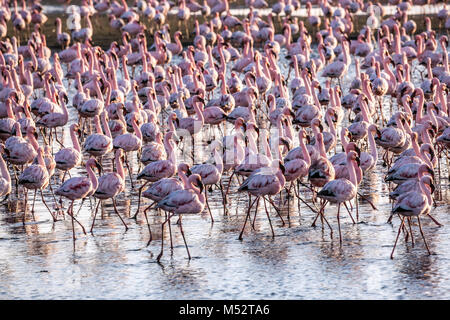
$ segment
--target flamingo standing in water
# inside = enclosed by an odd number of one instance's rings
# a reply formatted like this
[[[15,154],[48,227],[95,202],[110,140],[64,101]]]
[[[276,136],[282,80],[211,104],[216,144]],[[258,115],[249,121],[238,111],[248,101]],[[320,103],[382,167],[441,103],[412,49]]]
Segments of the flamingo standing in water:
[[[158,203],[157,207],[169,212],[170,212],[168,217],[162,224],[162,235],[164,235],[164,225],[169,222],[171,217],[176,214],[179,215],[179,223],[178,223],[188,255],[189,261],[191,257],[186,241],[182,227],[182,214],[196,214],[201,213],[204,209],[206,201],[203,191],[203,184],[201,178],[198,174],[194,174],[188,177],[188,188],[172,192]],[[163,236],[161,242],[161,251],[157,257],[157,261],[159,262],[163,254]]]
[[[425,238],[422,228],[420,217],[420,215],[427,215],[431,211],[431,207],[433,202],[431,195],[431,187],[426,184],[427,178],[426,176],[422,176],[419,181],[419,185],[420,191],[414,190],[403,194],[397,198],[397,202],[392,211],[392,214],[398,214],[401,218],[401,223],[399,227],[397,235],[391,255],[392,260],[396,246],[400,233],[405,221],[405,217],[409,220],[411,217],[416,216],[418,221],[420,232],[424,241],[427,251],[431,256],[431,253]]]
[[[58,151],[55,155],[56,168],[60,170],[64,171],[64,175],[62,179],[63,183],[66,174],[72,169],[79,166],[82,160],[82,154],[79,142],[76,136],[76,131],[82,133],[77,124],[72,124],[70,127],[70,134],[73,146],[74,147],[70,147],[64,148]]]
[[[42,201],[47,208],[51,215],[53,219],[53,221],[57,221],[56,216],[52,212],[46,203],[43,194],[42,190],[46,188],[49,184],[50,176],[44,161],[43,154],[44,152],[42,148],[38,148],[37,154],[38,164],[33,164],[27,167],[22,173],[19,177],[18,183],[24,186],[27,190],[30,189],[39,190],[41,195]],[[34,215],[35,196],[34,198],[32,208],[32,212]],[[27,195],[25,195],[25,204],[27,201]],[[25,212],[23,221],[25,221],[26,212]]]
[[[123,150],[117,149],[115,155],[115,165],[117,172],[113,172],[105,174],[99,177],[98,182],[98,186],[93,195],[95,197],[99,199],[96,210],[94,216],[93,221],[90,232],[92,233],[95,222],[95,220],[99,206],[104,200],[108,199],[112,199],[113,204],[115,213],[118,215],[121,221],[124,225],[126,230],[128,230],[128,226],[122,218],[119,212],[118,213],[115,197],[120,193],[124,191],[125,187],[125,176],[124,169],[122,163],[123,154]]]
[[[263,199],[266,213],[272,233],[272,237],[275,237],[275,235],[266,205],[266,196],[268,196],[268,200],[273,207],[278,211],[278,209],[274,206],[273,202],[269,197],[277,194],[281,191],[285,184],[286,180],[284,176],[285,168],[280,160],[274,160],[271,167],[263,167],[253,172],[241,185],[238,190],[239,192],[246,191],[250,194],[257,197],[249,206],[242,230],[238,239],[243,240],[243,234],[248,219],[250,215],[250,210],[256,202],[256,210],[257,210],[259,201],[262,196]]]
[[[98,180],[95,174],[92,169],[95,165],[100,172],[101,167],[95,158],[90,158],[85,165],[87,171],[88,177],[73,177],[66,181],[56,190],[55,194],[67,198],[72,201],[67,212],[72,219],[72,223],[73,239],[75,245],[76,236],[75,235],[74,220],[80,225],[82,229],[84,234],[86,234],[85,228],[74,216],[73,211],[74,201],[80,199],[84,199],[94,194],[98,186]]]
[[[145,210],[144,208],[144,213],[148,227],[150,237],[148,243],[149,245],[152,240],[152,235],[150,226],[147,215],[147,211],[152,207],[171,193],[177,190],[181,190],[189,187],[188,179],[185,174],[191,174],[189,167],[186,163],[179,163],[177,171],[179,179],[173,177],[167,178],[163,178],[159,180],[154,183],[141,194],[145,197],[153,200],[153,203],[149,205]],[[169,222],[169,230],[171,234],[171,228]],[[171,241],[171,248],[172,246],[172,239]],[[167,212],[166,217],[167,219]]]
[[[357,153],[354,151],[349,151],[347,157],[347,163],[350,180],[344,178],[338,179],[333,180],[324,185],[324,186],[317,194],[318,197],[328,201],[332,203],[337,203],[338,205],[337,220],[338,222],[340,242],[342,245],[342,237],[340,225],[340,208],[341,204],[351,200],[356,197],[358,184],[356,173],[357,161],[359,161]],[[324,204],[321,211],[321,215],[323,215]],[[332,236],[332,230],[330,225],[331,234]]]
[[[4,201],[7,199],[11,191],[11,178],[8,169],[4,160],[2,156],[0,155],[0,174],[1,172],[0,181],[0,197],[5,195]],[[0,154],[4,153],[4,145],[0,144]]]
[[[168,159],[151,162],[145,166],[143,170],[138,174],[137,179],[143,179],[147,181],[139,188],[138,207],[136,212],[133,218],[136,218],[140,208],[140,201],[142,190],[149,182],[155,182],[163,178],[171,177],[175,174],[177,166],[177,162],[175,148],[173,140],[174,133],[175,132],[171,131],[165,134],[164,141],[164,145]]]
[[[210,163],[206,163],[195,165],[190,169],[193,174],[198,174],[201,176],[204,186],[211,186],[220,183],[220,187],[223,196],[223,187],[221,183],[221,179],[224,167],[222,158],[220,154],[217,149],[222,147],[220,142],[214,141],[211,144],[212,152],[214,156],[215,165]],[[211,219],[212,224],[214,221],[210,207],[208,202],[207,191],[205,187],[205,193],[206,203]]]

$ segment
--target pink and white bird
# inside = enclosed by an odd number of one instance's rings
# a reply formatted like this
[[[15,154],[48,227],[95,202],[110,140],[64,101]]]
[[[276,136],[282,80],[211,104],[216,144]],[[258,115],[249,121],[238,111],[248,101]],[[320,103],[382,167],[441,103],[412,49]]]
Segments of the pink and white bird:
[[[351,200],[356,197],[358,184],[356,173],[356,169],[358,166],[357,161],[359,161],[357,153],[354,151],[349,151],[347,157],[347,163],[349,175],[349,180],[344,178],[338,179],[333,180],[325,184],[324,186],[317,194],[318,197],[326,200],[332,203],[338,203],[338,210],[337,217],[339,229],[340,243],[342,243],[342,237],[340,225],[340,208],[341,204]],[[323,208],[319,214],[323,215]]]
[[[20,176],[18,181],[19,185],[23,185],[26,189],[39,190],[41,194],[41,198],[51,215],[53,219],[53,221],[57,221],[56,216],[52,212],[45,202],[42,190],[46,188],[49,184],[50,176],[44,161],[43,154],[44,152],[42,148],[38,148],[37,154],[38,164],[33,164],[24,169]],[[34,205],[35,201],[33,201],[32,213],[34,211]],[[25,220],[25,213],[24,215],[24,222]],[[27,199],[26,195],[25,202]]]
[[[55,194],[70,199],[71,203],[67,212],[72,219],[73,240],[76,240],[74,225],[74,219],[76,222],[73,212],[74,200],[84,199],[94,194],[98,186],[98,180],[95,174],[92,169],[95,165],[100,172],[101,166],[94,158],[90,158],[85,165],[88,176],[80,177],[73,177],[66,181],[56,190]],[[86,234],[84,227],[77,221],[83,229],[84,234]]]
[[[70,127],[70,134],[73,146],[74,147],[67,147],[62,149],[58,151],[55,155],[56,168],[65,172],[65,174],[72,169],[79,166],[82,160],[82,154],[81,149],[76,133],[77,132],[81,133],[81,132],[77,124],[72,124]]]
[[[103,200],[112,199],[113,204],[115,213],[118,215],[121,221],[124,225],[126,230],[128,230],[128,227],[118,211],[115,198],[118,194],[124,191],[125,187],[125,175],[123,165],[122,163],[123,159],[123,151],[119,148],[115,153],[115,157],[114,161],[117,172],[113,172],[107,173],[103,175],[98,178],[98,185],[93,195],[96,198],[100,200],[98,204],[95,212],[93,221],[91,229],[91,233],[92,233],[98,209]]]
[[[198,174],[194,174],[188,177],[189,186],[182,190],[177,190],[171,193],[159,202],[156,208],[160,208],[171,213],[167,219],[162,224],[162,234],[164,234],[164,226],[170,219],[174,215],[179,215],[179,226],[185,245],[188,254],[188,258],[192,259],[187,245],[182,227],[182,214],[196,214],[200,213],[204,210],[206,201],[205,196],[202,192],[203,190],[203,184],[201,178]],[[161,251],[157,258],[158,263],[163,255],[163,238],[162,236],[161,245]]]

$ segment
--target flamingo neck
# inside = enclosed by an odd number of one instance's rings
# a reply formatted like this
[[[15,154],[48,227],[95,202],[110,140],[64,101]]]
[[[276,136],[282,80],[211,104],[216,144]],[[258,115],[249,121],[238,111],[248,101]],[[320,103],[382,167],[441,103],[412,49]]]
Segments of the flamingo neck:
[[[356,173],[355,169],[355,166],[351,160],[347,160],[347,165],[350,181],[354,186],[358,186]],[[357,168],[357,165],[356,166]]]
[[[419,187],[421,191],[427,198],[428,207],[429,205],[430,207],[433,202],[433,200],[430,192],[425,184],[421,178],[419,181]]]
[[[117,172],[124,181],[125,179],[125,174],[124,169],[123,167],[121,158],[119,154],[121,153],[117,152],[115,158],[115,163],[117,171]]]
[[[132,123],[133,128],[136,136],[137,136],[139,140],[142,140],[142,134],[141,130],[136,121],[137,120],[133,120]]]
[[[223,164],[223,160],[220,154],[217,150],[214,150],[214,153],[215,165],[219,172],[222,173],[223,171],[224,166]]]
[[[81,148],[77,137],[76,136],[75,131],[72,127],[70,130],[71,139],[73,144],[74,149],[81,153]]]
[[[3,161],[3,157],[0,156],[0,168],[2,176],[8,183],[9,185],[11,182],[11,178],[8,169],[4,160]]]
[[[330,129],[330,132],[335,139],[337,135],[336,133],[336,129],[333,122],[331,118],[331,115],[327,113],[325,117],[328,125]]]
[[[95,174],[90,166],[91,165],[86,164],[86,169],[90,180],[92,185],[93,190],[96,190],[98,186],[98,180]]]
[[[188,179],[185,174],[182,170],[178,170],[178,176],[182,182],[185,189],[188,189],[190,187],[190,183],[189,183]]]
[[[374,137],[372,130],[369,130],[368,135],[369,145],[370,149],[370,153],[375,162],[377,161],[378,157],[378,153]]]

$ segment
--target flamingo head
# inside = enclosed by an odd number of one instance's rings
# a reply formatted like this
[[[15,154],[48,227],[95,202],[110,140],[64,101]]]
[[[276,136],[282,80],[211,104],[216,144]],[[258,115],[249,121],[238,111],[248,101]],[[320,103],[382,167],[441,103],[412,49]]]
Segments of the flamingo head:
[[[178,172],[183,172],[189,176],[192,175],[192,172],[191,172],[188,164],[183,162],[178,165]]]

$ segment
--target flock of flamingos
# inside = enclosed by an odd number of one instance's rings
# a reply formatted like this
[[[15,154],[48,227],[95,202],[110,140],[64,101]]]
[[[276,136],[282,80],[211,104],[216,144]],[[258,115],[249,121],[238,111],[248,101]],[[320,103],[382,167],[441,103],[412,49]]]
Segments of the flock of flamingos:
[[[230,13],[230,0],[177,1],[138,0],[131,4],[114,0],[82,0],[79,7],[60,0],[66,7],[66,15],[56,19],[55,37],[60,47],[51,51],[40,28],[49,20],[39,0],[1,1],[0,14],[0,195],[6,198],[15,195],[25,200],[23,219],[25,224],[28,209],[33,214],[37,194],[56,223],[66,214],[71,217],[74,245],[78,226],[87,234],[74,209],[74,201],[94,198],[92,232],[100,203],[110,200],[126,230],[129,226],[115,204],[120,193],[134,191],[139,205],[133,216],[144,213],[152,242],[152,229],[147,216],[152,211],[163,215],[160,260],[164,249],[164,229],[175,215],[190,260],[181,218],[209,210],[210,220],[215,221],[207,201],[212,192],[220,192],[225,215],[230,202],[229,191],[248,194],[248,206],[239,239],[254,224],[259,205],[263,206],[274,237],[271,215],[284,224],[287,198],[287,220],[291,211],[306,205],[314,214],[313,226],[319,221],[333,232],[325,207],[337,204],[337,225],[341,244],[340,210],[355,223],[359,218],[358,201],[370,201],[357,191],[365,175],[377,166],[381,167],[391,192],[392,212],[388,222],[395,218],[401,219],[391,258],[401,234],[414,244],[412,226],[418,226],[427,250],[431,254],[423,232],[421,218],[440,224],[432,215],[434,186],[447,173],[450,142],[448,37],[433,30],[430,18],[425,18],[425,31],[419,33],[415,22],[407,18],[413,5],[428,5],[430,0],[388,0],[397,8],[393,16],[384,17],[382,4],[359,0],[276,1],[266,17],[257,11],[271,6],[264,0],[244,0],[250,13],[241,20]],[[95,33],[91,19],[103,14],[108,16],[110,25],[121,37],[102,50],[92,39]],[[182,28],[182,22],[195,21],[192,45],[182,46],[183,31],[170,31],[165,22],[170,10]],[[450,29],[450,15],[445,5],[438,15],[441,30]],[[367,24],[354,31],[353,19],[358,12],[368,12]],[[308,11],[305,22],[291,15],[300,8]],[[200,152],[211,157],[206,163],[198,163]],[[74,171],[85,167],[87,174],[73,177]],[[104,164],[113,161],[112,171],[105,173]],[[64,130],[69,130],[71,142],[64,141]],[[141,197],[153,201],[143,209]],[[319,8],[321,15],[311,15],[312,8]],[[43,189],[50,189],[51,197],[44,197]],[[289,207],[296,199],[298,208]],[[282,30],[276,30],[275,23],[281,24]],[[145,24],[153,26],[151,33]]]

